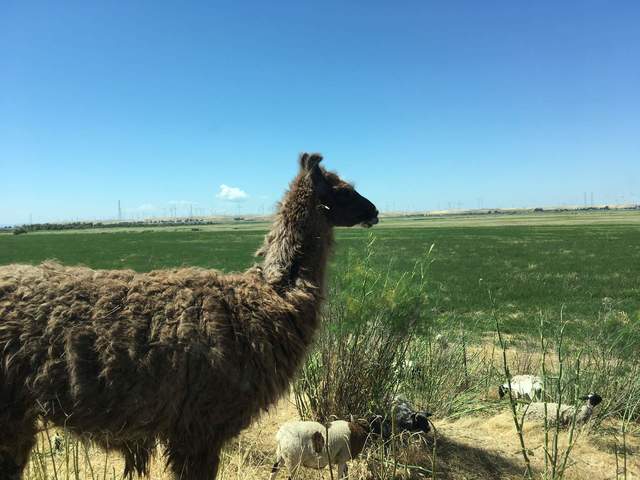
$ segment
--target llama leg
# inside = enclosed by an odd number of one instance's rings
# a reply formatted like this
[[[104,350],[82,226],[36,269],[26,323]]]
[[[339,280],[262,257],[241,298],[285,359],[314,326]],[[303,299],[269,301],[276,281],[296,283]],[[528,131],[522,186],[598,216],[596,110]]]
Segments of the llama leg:
[[[35,444],[35,428],[33,422],[6,422],[6,418],[0,418],[0,480],[20,480],[29,458],[30,453]]]
[[[168,452],[168,464],[172,471],[175,480],[213,480],[216,478],[220,459],[219,455],[220,451],[219,447],[210,447],[206,450],[198,451],[188,450],[170,445]]]
[[[122,454],[125,460],[124,474],[122,475],[126,478],[132,479],[135,472],[140,476],[148,476],[148,472],[150,456],[154,449],[154,440],[149,441],[137,442],[126,442],[117,448]]]
[[[348,468],[346,463],[342,463],[338,464],[338,479],[341,480],[346,480],[348,477]]]

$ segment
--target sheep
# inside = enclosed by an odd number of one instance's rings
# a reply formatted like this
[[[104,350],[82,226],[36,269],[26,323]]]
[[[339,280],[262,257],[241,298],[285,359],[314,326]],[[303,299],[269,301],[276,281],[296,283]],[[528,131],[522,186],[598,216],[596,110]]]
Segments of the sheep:
[[[521,399],[526,398],[531,401],[536,400],[542,400],[543,388],[543,382],[540,377],[533,375],[526,374],[524,375],[515,375],[510,379],[511,391],[515,399]],[[509,382],[506,382],[498,387],[498,394],[501,399],[509,392]]]
[[[322,469],[329,464],[337,466],[337,474],[339,479],[344,479],[348,477],[348,471],[347,462],[357,456],[363,449],[370,431],[370,424],[365,420],[353,420],[348,422],[343,420],[335,420],[326,425],[311,421],[292,421],[282,425],[276,435],[277,446],[275,463],[273,465],[270,480],[274,480],[282,466],[286,465],[289,471],[289,478],[294,478],[300,466],[316,469]]]
[[[0,267],[0,472],[7,478],[20,480],[37,436],[39,420],[93,440],[97,445],[124,455],[124,476],[147,475],[150,459],[158,442],[165,447],[166,465],[174,477],[184,480],[216,479],[222,447],[283,395],[305,358],[319,324],[321,305],[325,298],[327,265],[333,242],[333,227],[360,225],[370,227],[378,222],[378,209],[349,184],[320,166],[321,155],[304,153],[299,157],[299,169],[279,207],[271,229],[258,253],[264,260],[243,273],[226,273],[200,268],[184,268],[138,273],[128,270],[94,270],[83,267],[66,267],[51,261],[38,266],[14,265]]]
[[[575,406],[563,404],[551,403],[546,403],[547,417],[547,421],[553,425],[558,424],[561,426],[567,426],[571,424],[575,414],[575,419],[576,425],[584,424],[591,418],[594,407],[602,402],[602,397],[595,392],[579,398],[586,403],[577,409],[577,413]],[[524,415],[528,418],[533,419],[544,420],[545,416],[545,402],[533,402],[528,404]]]
[[[390,438],[394,427],[396,433],[428,433],[430,430],[430,422],[429,418],[433,414],[426,411],[416,411],[407,400],[401,397],[396,397],[392,402],[392,418],[386,417],[388,416],[375,415],[371,417],[372,432],[379,435],[386,440]],[[396,424],[392,426],[392,419],[393,418]]]

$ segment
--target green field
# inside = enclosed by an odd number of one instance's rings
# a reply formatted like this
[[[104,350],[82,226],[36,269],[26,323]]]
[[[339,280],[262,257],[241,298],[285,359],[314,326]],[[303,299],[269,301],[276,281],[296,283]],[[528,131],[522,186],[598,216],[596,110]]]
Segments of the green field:
[[[636,471],[634,455],[640,444],[637,428],[640,417],[640,232],[640,213],[603,213],[483,216],[385,219],[373,229],[338,229],[330,276],[331,289],[323,323],[305,365],[293,385],[299,415],[309,418],[381,410],[393,392],[400,392],[419,407],[433,412],[439,432],[437,460],[451,475],[437,478],[522,478],[522,464],[508,401],[498,399],[496,388],[511,374],[532,373],[544,376],[547,400],[572,404],[577,396],[596,391],[605,399],[592,418],[589,435],[568,437],[579,444],[572,454],[570,478],[588,478],[580,466],[586,465],[591,478],[615,478],[628,454],[631,473]],[[269,224],[229,224],[200,227],[137,228],[0,235],[0,263],[37,263],[51,258],[70,265],[82,264],[95,268],[131,268],[142,272],[160,268],[195,266],[239,272],[249,266]],[[273,431],[265,436],[264,426],[259,426],[259,438],[266,439],[266,447],[244,439],[228,447],[224,465],[223,479],[264,478],[270,468]],[[567,438],[559,430],[547,432],[531,423],[523,438],[527,448],[540,453],[533,458],[533,468],[545,478],[564,478],[549,473],[560,461],[542,455],[546,439]],[[57,460],[43,438],[29,467],[30,480],[49,479],[44,460],[58,463],[59,473],[66,459],[77,455],[81,444],[71,440],[64,456]],[[121,460],[95,450],[86,454],[89,469],[108,472],[122,471]],[[419,275],[410,276],[417,262],[426,268],[426,303],[423,298]],[[427,471],[433,464],[422,452],[409,462]],[[282,403],[287,419],[296,415],[289,399]],[[503,347],[496,339],[496,319],[507,340]],[[477,457],[486,458],[487,473],[477,472]],[[599,454],[601,470],[594,474],[590,462]],[[423,330],[395,328],[412,324],[415,318]],[[397,369],[408,359],[416,370]],[[459,459],[473,458],[469,469],[460,464]],[[437,334],[445,337],[446,347],[436,343]],[[546,321],[541,348],[540,320]],[[363,461],[362,471],[377,467]],[[168,478],[158,470],[153,478]],[[447,444],[456,454],[447,456]],[[61,478],[76,478],[70,472]],[[374,478],[365,473],[356,478]]]
[[[424,321],[445,322],[464,320],[469,329],[491,330],[493,326],[489,290],[493,294],[496,309],[508,332],[526,332],[537,326],[541,311],[552,319],[558,317],[562,307],[571,332],[575,335],[589,335],[591,323],[598,321],[604,311],[615,311],[621,324],[640,325],[640,213],[631,212],[619,213],[598,213],[463,217],[387,219],[373,229],[340,229],[337,233],[336,250],[332,264],[332,275],[338,275],[348,253],[362,255],[371,239],[375,239],[373,262],[380,270],[390,270],[392,275],[399,275],[412,268],[416,260],[434,244],[429,272],[429,309]],[[56,259],[65,264],[82,264],[95,268],[130,268],[140,271],[189,265],[232,271],[242,270],[254,262],[253,253],[260,243],[268,225],[263,224],[206,227],[199,230],[166,228],[54,233],[34,233],[23,235],[0,235],[0,264],[19,262],[36,263],[48,259]]]

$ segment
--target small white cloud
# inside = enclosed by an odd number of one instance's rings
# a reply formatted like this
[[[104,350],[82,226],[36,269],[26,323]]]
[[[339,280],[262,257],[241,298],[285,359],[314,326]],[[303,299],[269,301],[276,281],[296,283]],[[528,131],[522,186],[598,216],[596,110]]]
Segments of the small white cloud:
[[[217,198],[228,201],[235,202],[241,202],[247,199],[249,196],[248,194],[239,188],[235,187],[231,187],[224,184],[220,185],[220,191],[216,195]]]

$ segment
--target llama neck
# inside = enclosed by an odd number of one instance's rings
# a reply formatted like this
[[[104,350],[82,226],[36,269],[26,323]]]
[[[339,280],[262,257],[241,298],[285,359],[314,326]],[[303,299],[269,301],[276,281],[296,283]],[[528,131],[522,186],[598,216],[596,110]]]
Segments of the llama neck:
[[[318,202],[309,177],[300,174],[292,183],[280,206],[271,230],[267,235],[261,253],[265,256],[262,268],[265,280],[283,293],[293,289],[304,290],[320,299],[324,291],[327,261],[332,242],[332,230],[320,210],[321,206]]]

